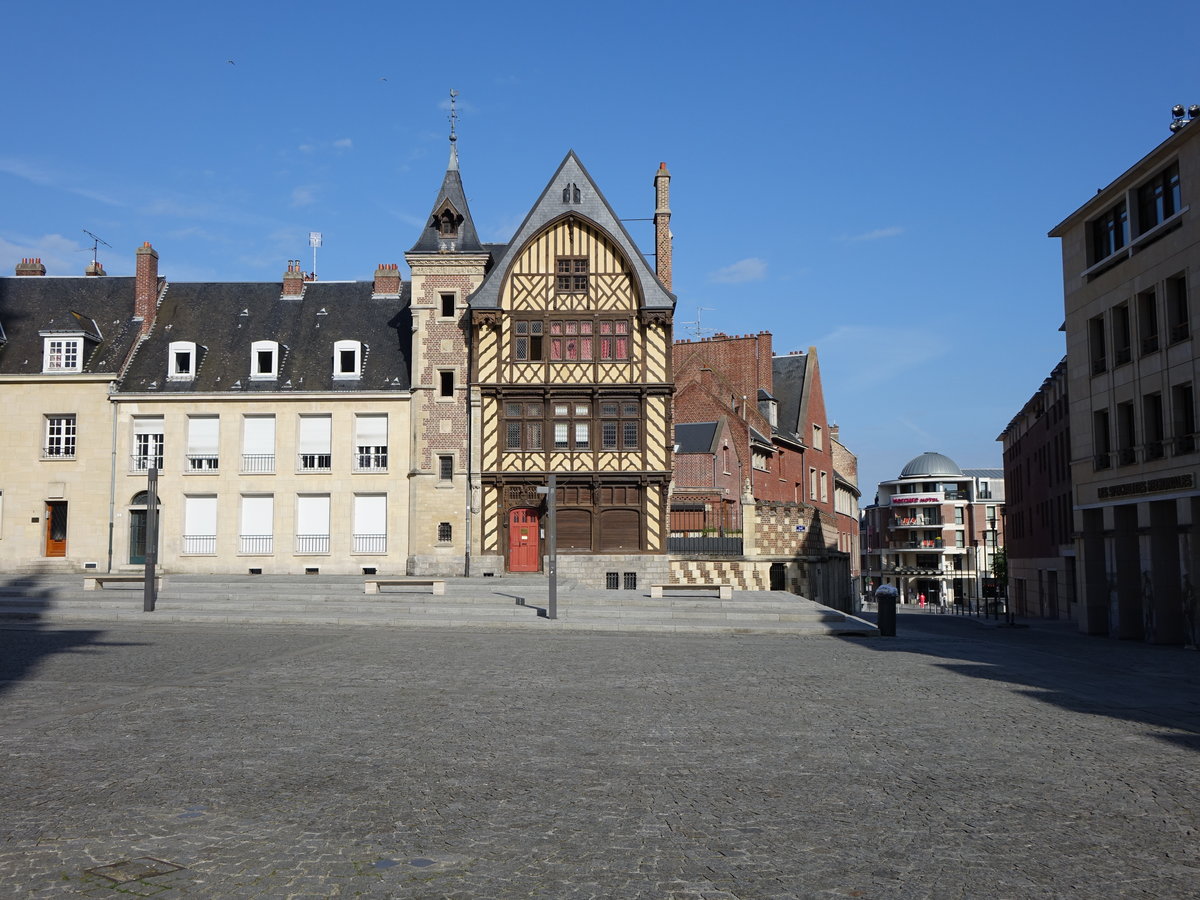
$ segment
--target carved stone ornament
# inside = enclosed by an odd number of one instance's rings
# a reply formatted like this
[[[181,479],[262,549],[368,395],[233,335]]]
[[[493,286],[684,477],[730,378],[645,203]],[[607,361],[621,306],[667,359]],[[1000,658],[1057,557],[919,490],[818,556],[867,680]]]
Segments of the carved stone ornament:
[[[474,324],[491,329],[496,329],[499,325],[501,314],[499,310],[475,310],[472,317]]]
[[[671,311],[664,309],[644,309],[640,311],[640,318],[643,324],[649,326],[658,326],[665,327],[671,324],[672,318]]]

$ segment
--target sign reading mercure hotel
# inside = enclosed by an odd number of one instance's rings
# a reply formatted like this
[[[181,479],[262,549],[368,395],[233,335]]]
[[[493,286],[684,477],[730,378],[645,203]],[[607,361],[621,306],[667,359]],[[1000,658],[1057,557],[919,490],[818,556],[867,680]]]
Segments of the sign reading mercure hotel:
[[[926,495],[922,494],[915,495],[893,495],[890,501],[892,505],[938,504],[944,502],[944,498],[939,494]]]

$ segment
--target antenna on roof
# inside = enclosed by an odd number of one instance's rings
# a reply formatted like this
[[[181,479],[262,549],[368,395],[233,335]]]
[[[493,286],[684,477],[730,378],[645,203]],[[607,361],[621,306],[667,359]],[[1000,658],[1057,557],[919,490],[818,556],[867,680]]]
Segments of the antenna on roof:
[[[311,275],[313,281],[317,281],[317,249],[322,246],[323,240],[322,232],[309,232],[309,244],[313,251],[313,267]]]
[[[93,240],[93,245],[92,252],[94,265],[98,262],[98,245],[103,244],[111,249],[112,245],[100,238],[98,236],[86,229],[82,229],[84,233],[90,236]]]
[[[693,326],[690,330],[694,338],[699,339],[714,333],[713,329],[707,329],[702,327],[701,320],[701,315],[702,311],[715,311],[714,308],[707,308],[697,306],[697,317],[695,321],[679,323],[685,326]]]

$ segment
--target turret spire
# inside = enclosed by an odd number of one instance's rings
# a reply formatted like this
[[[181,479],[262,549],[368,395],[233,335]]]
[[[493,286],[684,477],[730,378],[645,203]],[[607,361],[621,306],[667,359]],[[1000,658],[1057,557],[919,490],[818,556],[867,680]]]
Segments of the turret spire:
[[[448,117],[450,124],[450,132],[449,136],[450,146],[450,155],[448,165],[448,171],[458,171],[458,160],[456,146],[457,137],[456,134],[456,121],[458,117],[456,106],[456,99],[459,93],[456,89],[450,89],[450,112]]]

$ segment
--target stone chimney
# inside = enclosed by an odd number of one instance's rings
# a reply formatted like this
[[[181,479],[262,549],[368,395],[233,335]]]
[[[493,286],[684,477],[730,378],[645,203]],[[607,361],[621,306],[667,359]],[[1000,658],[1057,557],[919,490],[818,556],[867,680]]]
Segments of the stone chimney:
[[[661,162],[660,167],[654,179],[656,195],[656,208],[654,216],[656,239],[656,275],[669,292],[672,288],[672,241],[670,229],[669,185],[670,175],[665,162]]]
[[[299,297],[303,294],[305,275],[298,260],[289,260],[287,270],[283,277],[282,297]]]
[[[99,277],[106,276],[106,273],[101,263],[97,260],[93,260],[85,269],[85,276],[94,277]]]
[[[401,287],[401,278],[398,264],[392,263],[390,264],[380,264],[374,275],[374,295],[399,295]]]
[[[46,276],[46,268],[42,263],[40,258],[23,258],[20,263],[15,266],[15,276]]]
[[[135,298],[134,317],[142,322],[141,333],[145,334],[154,322],[159,291],[158,266],[158,254],[148,241],[136,250]]]

